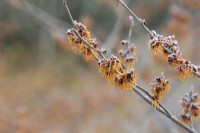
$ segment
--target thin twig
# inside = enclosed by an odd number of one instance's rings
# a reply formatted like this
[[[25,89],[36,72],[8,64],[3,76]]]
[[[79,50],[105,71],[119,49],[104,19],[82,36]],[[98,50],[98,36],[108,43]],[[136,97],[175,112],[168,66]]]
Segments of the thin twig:
[[[152,99],[154,98],[147,92],[147,91],[143,89],[140,85],[136,84],[136,87],[146,94],[146,95]]]
[[[97,57],[92,54],[93,58],[97,61],[99,61],[98,57]]]
[[[146,24],[145,20],[140,18],[133,12],[132,11],[124,2],[123,0],[118,0],[120,3],[122,5],[126,8],[137,21],[141,23],[145,30],[152,36],[154,36],[150,30],[146,25]]]
[[[184,129],[190,133],[197,133],[197,132],[193,130],[188,126],[185,125],[176,118],[176,117],[172,115],[168,116],[170,115],[166,114],[166,112],[159,107],[155,109],[165,116],[171,120]],[[132,90],[141,97],[144,101],[152,106],[152,101],[146,96],[141,93],[137,88],[133,88]]]
[[[128,37],[128,47],[131,43],[131,38],[133,30],[134,25],[134,21],[132,16],[129,16],[130,23],[130,27]]]
[[[172,54],[172,51],[167,48],[163,45],[162,44],[162,48],[169,54]]]
[[[137,84],[136,83],[136,87],[142,91],[144,93],[150,98],[152,99],[150,100],[153,100],[153,96],[150,95],[149,92],[148,92],[139,85]],[[170,112],[158,101],[157,101],[160,107],[170,116],[172,116]]]
[[[74,26],[76,27],[76,25],[70,11],[68,6],[66,0],[63,0],[63,3],[66,8],[70,18]]]

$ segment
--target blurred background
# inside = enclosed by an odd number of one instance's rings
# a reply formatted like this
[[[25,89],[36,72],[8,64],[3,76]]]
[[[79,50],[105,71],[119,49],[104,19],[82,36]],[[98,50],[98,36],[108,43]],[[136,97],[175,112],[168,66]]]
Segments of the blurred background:
[[[129,91],[121,91],[101,77],[96,67],[96,63],[89,64],[83,61],[82,56],[73,53],[68,44],[65,33],[67,29],[72,27],[70,20],[61,0],[0,0],[0,133],[109,133],[113,132],[118,133],[151,133],[155,132],[166,133],[174,133],[185,132],[144,102],[144,101],[133,92]],[[142,18],[145,18],[150,29],[156,30],[159,34],[168,35],[174,34],[186,59],[190,60],[195,64],[200,64],[200,0],[127,0],[125,1],[134,12]],[[117,54],[121,40],[127,38],[129,27],[129,15],[117,2],[117,0],[67,0],[74,19],[85,24],[91,32],[93,37],[97,39],[104,48],[108,49],[108,56],[111,54]],[[176,73],[175,68],[171,68],[166,62],[159,58],[153,58],[147,44],[149,37],[139,23],[135,21],[134,31],[132,40],[137,47],[137,54],[138,60],[135,66],[139,84],[144,87],[149,91],[149,85],[155,77],[160,75],[161,71],[165,73],[166,78],[170,79],[172,88],[162,102],[174,115],[178,116],[181,111],[179,105],[179,100],[188,92],[191,85],[193,85],[195,92],[200,92],[200,84],[198,79],[192,78],[181,81]],[[200,132],[199,121],[196,121],[194,126]]]

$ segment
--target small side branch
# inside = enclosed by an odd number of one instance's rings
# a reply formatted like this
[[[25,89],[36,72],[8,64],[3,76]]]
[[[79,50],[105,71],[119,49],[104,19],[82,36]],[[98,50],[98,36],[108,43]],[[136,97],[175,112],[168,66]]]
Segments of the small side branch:
[[[150,92],[148,92],[140,86],[141,85],[136,84],[136,87],[142,91],[144,93],[152,100],[153,100],[153,97],[148,93]],[[159,106],[165,111],[167,115],[172,116],[170,112],[159,102],[158,101]]]
[[[128,47],[130,45],[131,41],[132,34],[134,25],[134,21],[132,16],[129,16],[130,23],[130,27],[128,37]]]
[[[63,3],[66,8],[70,18],[74,26],[76,26],[74,22],[74,20],[72,16],[68,6],[66,0],[63,0]]]
[[[152,36],[154,36],[151,31],[146,25],[146,24],[145,20],[138,17],[129,7],[125,4],[123,0],[118,0],[121,5],[125,7],[136,20],[141,23],[141,24],[146,31]]]

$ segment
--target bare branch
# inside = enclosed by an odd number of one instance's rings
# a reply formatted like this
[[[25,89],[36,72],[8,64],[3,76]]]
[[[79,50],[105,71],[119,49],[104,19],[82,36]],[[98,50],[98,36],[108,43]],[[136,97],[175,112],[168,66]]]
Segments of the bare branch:
[[[171,115],[167,114],[160,106],[157,108],[155,109],[160,112],[162,114],[168,118],[181,127],[190,133],[198,133],[196,131],[192,129],[188,126],[179,121],[176,117],[170,114]],[[148,98],[147,94],[146,96],[139,91],[140,90],[136,89],[140,87],[136,86],[137,88],[133,88],[132,90],[137,94],[147,103],[152,106],[152,101]],[[143,87],[142,89],[144,90]]]
[[[63,0],[63,3],[66,8],[70,18],[74,26],[76,27],[76,24],[75,26],[74,20],[72,16],[68,6],[66,0]]]
[[[163,105],[159,103],[159,106],[155,109],[158,111],[169,119],[171,120],[178,125],[190,133],[197,133],[194,129],[186,125],[185,125],[181,122],[166,109]],[[141,97],[145,102],[152,106],[152,97],[145,89],[138,85],[136,85],[136,87],[132,89],[135,93]],[[72,29],[76,34],[83,42],[86,46],[97,52],[99,56],[103,58],[105,60],[107,60],[100,49],[96,49],[91,45],[86,40],[82,38],[78,32],[74,29]],[[145,21],[136,16],[126,5],[122,0],[117,0],[125,7],[129,10],[135,19],[137,19],[149,33],[149,34],[153,36],[152,32],[147,28]],[[134,19],[130,18],[131,24],[128,39],[129,39],[129,43],[131,42],[132,30],[133,24],[133,20]],[[66,0],[63,1],[67,9],[71,19],[74,25],[74,21],[72,17],[68,7],[66,3]],[[97,57],[93,57],[98,61],[99,59]]]
[[[126,5],[123,0],[118,0],[120,4],[128,10],[131,15],[133,15],[133,16],[138,22],[142,24],[143,28],[153,37],[155,37],[155,36],[151,31],[146,25],[146,24],[145,20],[140,18]],[[173,53],[174,52],[164,46],[163,44],[162,47],[168,54],[169,54]],[[200,73],[193,70],[192,72],[196,77],[200,78]],[[164,42],[167,44],[168,44],[168,42]]]
[[[136,20],[141,23],[143,27],[150,35],[154,36],[151,31],[146,25],[146,24],[145,20],[138,17],[129,7],[125,4],[123,0],[118,0],[121,5],[125,7]]]

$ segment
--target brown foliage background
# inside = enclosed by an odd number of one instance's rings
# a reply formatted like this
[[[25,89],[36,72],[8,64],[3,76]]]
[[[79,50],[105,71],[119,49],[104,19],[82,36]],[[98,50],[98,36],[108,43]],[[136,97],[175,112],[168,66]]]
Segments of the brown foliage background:
[[[51,1],[45,0],[41,1],[37,0],[0,0],[0,107],[0,133],[34,133],[38,132],[61,133],[88,133],[133,132],[137,133],[144,132],[152,133],[150,132],[174,133],[180,130],[171,122],[144,103],[139,97],[132,92],[119,90],[115,87],[105,81],[98,73],[95,63],[89,65],[83,61],[81,56],[75,55],[70,49],[66,41],[65,31],[72,26],[61,0]],[[145,18],[150,29],[154,29],[163,35],[174,34],[179,42],[180,48],[183,52],[185,58],[190,60],[195,64],[200,64],[200,36],[200,2],[191,0],[174,1],[166,0],[159,1],[157,0],[131,0],[128,5],[141,17]],[[68,2],[73,15],[75,19],[84,23],[102,45],[110,51],[109,54],[114,53],[119,49],[119,44],[122,39],[127,37],[129,25],[128,13],[114,0],[74,0]],[[199,93],[200,89],[199,80],[194,78],[188,79],[184,81],[179,80],[178,76],[172,68],[170,68],[166,62],[159,58],[153,58],[148,48],[147,44],[149,37],[137,22],[135,24],[133,41],[137,47],[137,52],[138,60],[136,64],[136,70],[139,83],[143,86],[148,89],[151,81],[163,71],[170,80],[172,85],[172,89],[162,103],[170,109],[173,114],[178,115],[181,111],[179,107],[179,100],[185,93],[189,91],[190,86],[194,85],[195,91]],[[200,130],[198,120],[194,125],[197,130]]]

